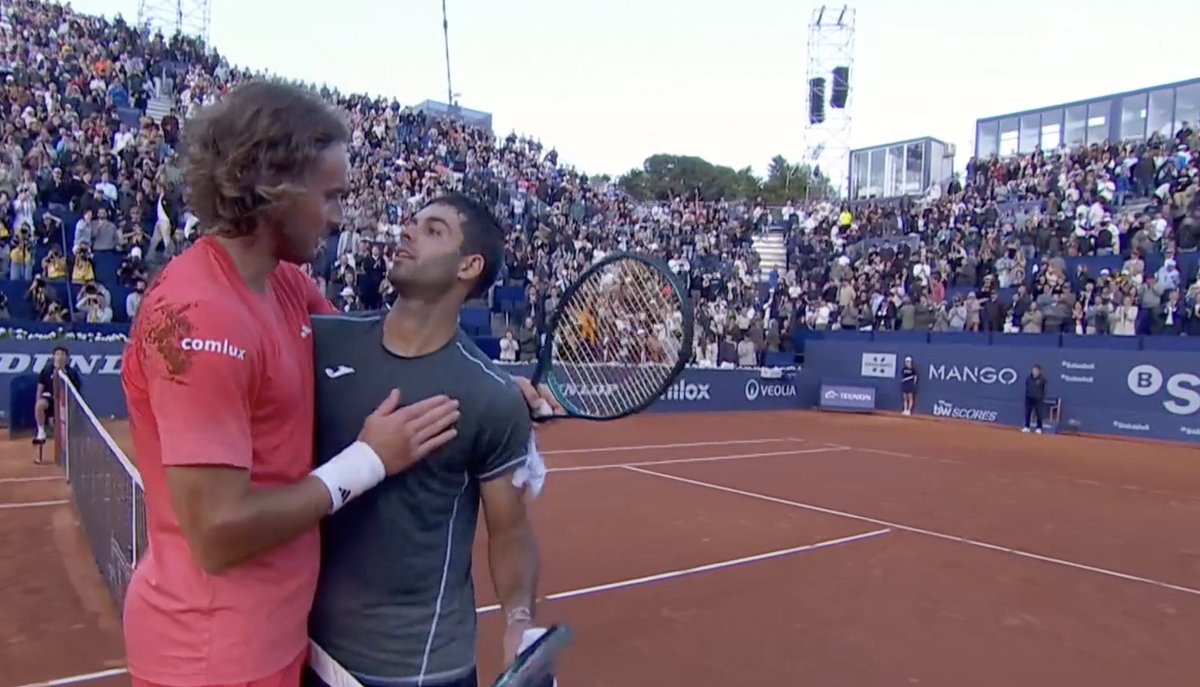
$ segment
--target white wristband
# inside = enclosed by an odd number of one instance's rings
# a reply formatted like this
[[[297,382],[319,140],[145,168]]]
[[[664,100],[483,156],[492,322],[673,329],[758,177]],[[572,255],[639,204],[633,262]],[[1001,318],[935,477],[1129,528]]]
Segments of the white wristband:
[[[329,512],[334,513],[350,501],[383,481],[387,475],[383,462],[369,445],[361,441],[356,441],[324,464],[312,471],[311,475],[320,480],[330,493],[332,506]]]

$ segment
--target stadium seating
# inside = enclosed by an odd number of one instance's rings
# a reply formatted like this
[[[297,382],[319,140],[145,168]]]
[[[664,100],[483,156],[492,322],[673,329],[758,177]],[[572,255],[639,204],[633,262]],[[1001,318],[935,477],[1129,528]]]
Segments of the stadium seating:
[[[780,208],[745,202],[704,202],[683,198],[650,204],[634,202],[613,183],[590,178],[559,161],[557,152],[530,137],[493,135],[487,118],[454,119],[380,99],[320,91],[347,111],[356,137],[355,196],[341,232],[328,240],[310,271],[336,305],[350,310],[376,304],[377,295],[362,289],[372,245],[382,244],[385,264],[395,235],[423,198],[458,189],[480,198],[510,227],[506,265],[486,307],[472,306],[462,312],[462,327],[491,351],[502,329],[544,324],[544,304],[599,251],[620,247],[654,254],[672,264],[704,312],[696,341],[698,362],[718,365],[733,347],[711,344],[750,337],[764,360],[790,361],[813,336],[904,337],[925,341],[1085,347],[1195,349],[1175,338],[1200,335],[1200,205],[1200,168],[1195,137],[1179,136],[968,162],[964,179],[953,181],[936,198],[844,204],[824,198]],[[52,98],[55,114],[74,109],[77,118],[50,133],[57,143],[77,127],[97,127],[121,154],[111,186],[79,156],[69,161],[34,158],[33,208],[14,201],[3,209],[1,239],[27,230],[36,242],[34,272],[53,245],[71,254],[84,210],[106,208],[123,237],[115,248],[94,251],[94,279],[109,293],[111,312],[76,310],[81,284],[56,279],[48,288],[67,311],[69,323],[48,322],[26,297],[28,279],[0,279],[8,310],[5,329],[119,332],[130,320],[125,304],[131,286],[117,278],[123,261],[137,244],[148,268],[154,271],[194,240],[197,228],[183,201],[174,156],[178,122],[254,75],[186,37],[165,39],[116,20],[96,23],[104,39],[82,43],[69,31],[49,36],[47,44],[13,52],[5,74],[15,77],[1,111],[11,118],[11,89],[24,89],[35,106],[24,114],[34,134],[50,119],[40,79],[23,79],[43,51],[81,53],[107,91],[92,99],[69,93]],[[40,35],[39,26],[62,26],[77,16],[69,7],[20,0],[6,5],[11,36]],[[377,163],[405,160],[392,180],[396,192],[388,198],[357,185]],[[140,194],[135,178],[141,169],[169,182],[161,200],[154,188]],[[1148,157],[1155,161],[1153,183],[1131,183],[1129,170]],[[18,170],[0,166],[0,188],[24,189]],[[110,51],[112,44],[154,58],[136,63]],[[1125,336],[1122,342],[1095,342],[1095,332]],[[1178,309],[1166,308],[1172,290],[1181,295]],[[54,169],[62,170],[66,186],[55,186]],[[137,209],[144,238],[134,237]]]

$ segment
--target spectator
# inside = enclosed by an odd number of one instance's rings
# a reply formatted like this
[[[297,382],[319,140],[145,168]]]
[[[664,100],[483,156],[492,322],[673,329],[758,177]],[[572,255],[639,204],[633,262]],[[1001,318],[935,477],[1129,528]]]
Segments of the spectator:
[[[136,316],[145,297],[146,283],[142,278],[136,281],[134,290],[126,296],[125,309],[127,316],[131,322]]]
[[[1200,236],[1200,170],[1191,123],[1173,135],[970,160],[964,177],[922,198],[893,202],[788,201],[783,208],[769,208],[760,200],[676,198],[642,204],[625,195],[617,183],[580,174],[534,138],[497,135],[455,119],[441,119],[388,100],[322,89],[322,94],[345,111],[352,133],[352,167],[345,221],[311,267],[311,277],[345,310],[387,306],[394,297],[383,278],[400,229],[427,197],[460,189],[484,199],[511,228],[500,285],[527,296],[507,300],[505,328],[516,322],[517,358],[532,361],[538,333],[568,283],[602,255],[632,249],[659,257],[685,282],[697,308],[697,341],[717,348],[717,359],[738,362],[740,341],[749,340],[757,355],[786,349],[807,330],[861,329],[986,332],[1035,331],[1024,323],[1035,302],[1044,332],[1192,334],[1197,298],[1190,288]],[[196,238],[196,220],[184,204],[176,148],[181,121],[252,75],[192,39],[156,37],[126,23],[84,17],[68,7],[18,0],[6,10],[13,37],[30,36],[7,53],[8,88],[0,92],[0,108],[13,123],[5,132],[6,150],[21,157],[0,156],[0,242],[7,232],[9,279],[30,282],[39,262],[47,279],[75,278],[127,289],[150,277]],[[56,243],[60,249],[86,245],[101,258],[58,265],[52,278],[42,257]],[[770,265],[754,248],[764,231],[782,235],[783,258]],[[173,107],[160,121],[146,115],[149,97],[161,90]],[[1111,273],[1094,276],[1067,263],[1111,257]],[[104,254],[114,249],[126,255],[115,272]],[[1127,296],[1138,318],[1127,332]]]
[[[94,282],[96,277],[92,253],[88,244],[84,243],[77,247],[73,261],[71,281],[76,284],[88,284]]]
[[[41,268],[41,272],[46,280],[53,281],[63,280],[67,278],[67,262],[58,245],[51,247],[50,251],[42,261]]]
[[[517,360],[518,344],[512,330],[507,330],[500,342],[500,361],[514,364]]]
[[[518,346],[519,358],[521,362],[533,362],[536,358],[540,340],[536,329],[534,320],[530,317],[525,320],[516,337]]]
[[[739,339],[736,345],[737,353],[737,362],[739,366],[746,367],[752,367],[758,365],[758,356],[753,342],[748,337]]]
[[[1030,304],[1029,308],[1022,317],[1021,324],[1021,333],[1043,333],[1044,317],[1036,302]]]
[[[76,315],[81,321],[91,324],[112,322],[113,313],[111,306],[111,295],[99,285],[93,282],[85,283],[81,290],[80,297],[75,305]]]
[[[1123,299],[1122,305],[1116,307],[1113,313],[1112,319],[1114,323],[1111,328],[1112,334],[1120,336],[1132,336],[1136,334],[1137,323],[1139,318],[1139,308],[1134,303],[1133,296],[1129,295],[1125,295]]]

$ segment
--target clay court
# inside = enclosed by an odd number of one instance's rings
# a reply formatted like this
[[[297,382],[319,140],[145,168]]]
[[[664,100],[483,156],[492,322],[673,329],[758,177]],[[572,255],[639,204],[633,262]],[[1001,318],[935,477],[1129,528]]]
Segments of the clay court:
[[[614,424],[569,423],[543,429],[541,443],[553,472],[535,512],[543,554],[541,619],[569,623],[578,635],[560,676],[562,687],[793,685],[882,686],[1195,686],[1200,666],[1200,453],[1193,448],[1075,437],[1035,436],[978,425],[906,418],[788,412],[644,416]],[[0,447],[0,577],[4,600],[0,614],[0,687],[36,684],[125,685],[119,623],[81,533],[57,468],[31,465],[32,449],[25,440]],[[476,549],[482,675],[493,675],[499,660],[499,629],[482,546]],[[111,428],[120,443],[128,444],[120,424]]]

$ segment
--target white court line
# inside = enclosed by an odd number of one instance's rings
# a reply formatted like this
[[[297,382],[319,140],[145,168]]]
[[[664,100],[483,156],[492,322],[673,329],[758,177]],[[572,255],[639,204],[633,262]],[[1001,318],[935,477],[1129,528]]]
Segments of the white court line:
[[[12,503],[0,503],[0,510],[54,506],[70,503],[68,500],[52,500],[50,501],[24,502]]]
[[[793,437],[714,441],[644,445],[610,446],[611,447],[563,449],[542,451],[542,455],[549,455],[589,453],[619,452],[658,449],[689,448],[712,446],[725,446],[770,443],[802,442],[806,440]]]
[[[551,594],[544,597],[545,600],[559,600],[636,586],[706,572],[733,567],[749,563],[777,558],[804,552],[822,549],[881,536],[890,532],[889,527],[831,540],[827,540],[801,546],[788,548],[740,558],[647,576]],[[480,614],[498,611],[501,607],[497,604],[477,608],[476,612]]]
[[[1185,501],[1194,502],[1200,498],[1199,494],[1185,494],[1133,485],[1106,483],[1059,474],[1034,472],[1026,470],[1016,472],[1006,473],[1016,478],[1028,478],[1076,483],[1099,488],[1118,489],[1140,493],[1147,493]],[[973,466],[968,462],[952,458],[936,457],[873,448],[826,444],[833,446],[840,446],[854,451],[921,461],[961,466]]]
[[[943,533],[857,514],[775,497],[636,467],[625,467],[630,471],[710,489],[816,512],[843,517],[876,525],[1005,553],[1073,569],[1091,572],[1106,576],[1199,596],[1200,590],[1116,571],[1043,555],[977,540],[962,536]]]
[[[733,567],[755,562],[777,558],[804,552],[818,550],[874,538],[889,533],[891,529],[886,528],[840,538],[816,542],[811,544],[768,552],[760,554],[647,576],[555,593],[545,596],[544,600],[559,600],[648,584],[681,577]],[[49,681],[25,684],[17,687],[56,687],[125,674],[127,670],[123,668],[109,670],[67,677]],[[500,604],[478,607],[476,613],[485,614],[500,610]]]
[[[57,687],[63,685],[68,685],[127,674],[127,669],[123,667],[113,669],[71,676],[42,682],[28,683],[17,687]]]
[[[65,477],[59,476],[40,476],[36,477],[24,477],[0,478],[0,484],[9,483],[22,483],[48,481],[63,481]]]
[[[805,449],[739,454],[733,454],[692,458],[668,459],[627,463],[622,463],[576,466],[555,468],[548,468],[546,472],[571,472],[640,466],[663,465],[710,462],[730,461],[763,457],[835,452],[850,450],[846,447],[831,446],[826,448]]]

